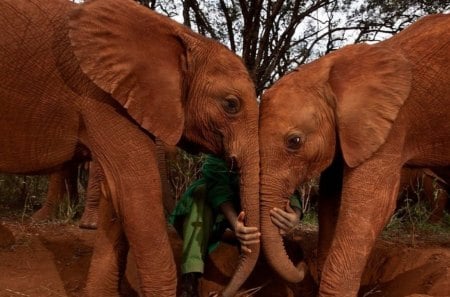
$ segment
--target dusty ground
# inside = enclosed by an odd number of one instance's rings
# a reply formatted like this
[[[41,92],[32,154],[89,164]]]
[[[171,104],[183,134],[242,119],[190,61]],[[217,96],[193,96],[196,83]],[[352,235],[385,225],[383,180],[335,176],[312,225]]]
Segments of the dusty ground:
[[[39,297],[62,296],[80,296],[85,282],[96,231],[83,230],[72,224],[51,223],[35,224],[6,217],[0,219],[13,233],[16,241],[12,247],[0,249],[0,297],[34,296]],[[379,240],[365,272],[360,296],[386,296],[391,297],[412,296],[450,296],[450,240],[437,243],[416,241],[413,247],[410,243]],[[261,289],[252,296],[313,296],[315,288],[313,277],[309,276],[303,283],[288,286],[271,272],[262,259],[256,267],[255,272],[246,284],[244,289]],[[207,273],[200,286],[203,292],[219,289],[227,280],[233,269],[238,256],[236,247],[225,242],[212,255],[207,267]],[[290,247],[295,258],[300,259],[303,250],[314,277],[314,250],[317,233],[314,229],[298,234]],[[179,256],[180,242],[174,233],[172,236],[175,253]]]

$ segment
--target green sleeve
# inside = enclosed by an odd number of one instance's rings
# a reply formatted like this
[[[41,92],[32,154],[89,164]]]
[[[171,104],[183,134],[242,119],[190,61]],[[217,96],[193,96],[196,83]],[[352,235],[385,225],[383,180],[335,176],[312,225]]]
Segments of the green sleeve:
[[[222,203],[230,201],[231,203],[235,198],[236,200],[235,193],[233,190],[236,178],[236,174],[228,170],[227,165],[225,161],[209,154],[206,158],[202,168],[202,173],[205,180],[207,190],[208,202],[215,211],[217,211]]]
[[[174,225],[176,220],[180,217],[184,217],[186,215],[191,212],[192,207],[193,203],[193,199],[192,197],[195,190],[200,186],[205,184],[204,178],[200,178],[192,183],[186,190],[183,194],[172,212],[169,216],[168,220],[170,224]]]
[[[294,208],[294,207],[299,209],[302,210],[302,207],[300,193],[296,190],[293,195],[290,196],[290,206]]]

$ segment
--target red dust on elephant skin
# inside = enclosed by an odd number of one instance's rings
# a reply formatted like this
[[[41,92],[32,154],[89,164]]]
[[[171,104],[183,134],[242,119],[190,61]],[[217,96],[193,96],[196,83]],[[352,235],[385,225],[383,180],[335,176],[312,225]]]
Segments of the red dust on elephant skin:
[[[60,296],[81,297],[84,288],[93,247],[96,231],[79,229],[76,225],[16,223],[3,216],[2,220],[7,221],[4,225],[13,233],[16,240],[14,245],[0,250],[0,296],[21,296],[44,297]],[[363,275],[360,296],[390,297],[415,296],[450,296],[450,243],[445,244],[423,243],[413,246],[405,244],[378,240]],[[299,255],[304,254],[312,275],[308,275],[303,282],[296,284],[289,284],[280,279],[261,258],[251,276],[241,289],[239,296],[269,296],[273,297],[314,296],[315,261],[317,231],[309,231],[300,233],[288,245],[289,254]],[[223,243],[212,253],[208,259],[204,278],[200,282],[200,297],[206,297],[210,291],[217,291],[225,286],[233,273],[238,259],[239,252],[237,246],[231,243]],[[181,253],[181,241],[171,228],[169,232],[177,263],[178,265]],[[129,282],[132,287],[137,284],[134,277],[133,264],[131,258],[127,274]],[[130,293],[125,296],[134,296]],[[297,258],[292,261],[301,260]]]

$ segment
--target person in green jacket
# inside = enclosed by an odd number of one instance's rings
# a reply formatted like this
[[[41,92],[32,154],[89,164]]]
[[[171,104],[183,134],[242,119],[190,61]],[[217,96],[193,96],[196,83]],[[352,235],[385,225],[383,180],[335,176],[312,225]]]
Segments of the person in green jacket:
[[[259,242],[260,232],[256,227],[248,227],[244,225],[245,213],[240,210],[239,183],[239,175],[235,172],[229,170],[224,160],[208,154],[202,167],[202,177],[190,185],[180,200],[169,218],[169,222],[175,227],[183,239],[181,270],[182,275],[181,280],[181,297],[194,297],[198,296],[197,286],[198,280],[204,272],[204,261],[207,255],[217,247],[223,234],[227,228],[233,230],[236,237],[239,241],[241,250],[250,254],[249,245]],[[271,217],[274,224],[279,227],[281,235],[286,235],[298,225],[301,215],[300,199],[298,193],[290,198],[290,203],[287,203],[286,210],[275,208],[271,210]]]

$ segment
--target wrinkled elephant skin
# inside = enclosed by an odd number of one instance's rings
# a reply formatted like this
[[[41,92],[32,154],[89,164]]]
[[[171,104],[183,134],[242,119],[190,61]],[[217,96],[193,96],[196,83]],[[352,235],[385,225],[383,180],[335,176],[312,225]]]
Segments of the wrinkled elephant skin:
[[[86,287],[86,296],[118,296],[120,281],[123,277],[128,249],[132,252],[136,260],[142,296],[176,296],[176,270],[166,228],[155,144],[155,137],[169,145],[182,145],[186,149],[193,149],[235,159],[240,170],[242,206],[247,212],[247,225],[259,227],[258,190],[259,180],[258,107],[253,83],[241,59],[221,44],[193,32],[188,28],[133,1],[97,0],[76,4],[66,0],[2,0],[0,4],[0,136],[0,171],[11,173],[38,173],[54,171],[69,161],[78,159],[83,151],[87,151],[100,166],[105,176],[105,183],[101,190],[106,199],[100,199],[100,212],[96,243]],[[252,254],[241,257],[235,276],[222,294],[232,296],[253,268],[259,253],[259,245],[254,245]]]
[[[264,93],[261,103],[260,117],[261,195],[261,217],[262,247],[272,266],[288,280],[298,280],[299,276],[283,250],[280,236],[270,220],[269,211],[272,207],[283,207],[296,186],[312,177],[320,175],[319,222],[319,269],[321,273],[319,296],[356,296],[359,290],[361,275],[376,238],[393,214],[399,189],[402,166],[427,167],[433,169],[450,165],[450,15],[434,15],[425,17],[388,40],[371,45],[362,44],[346,46],[311,63],[302,66],[283,77]]]
[[[79,166],[78,162],[69,162],[61,167],[62,168],[50,174],[48,187],[47,196],[43,205],[32,217],[34,221],[42,221],[51,220],[53,216],[62,202],[65,195],[68,196],[71,207],[76,207],[79,202],[78,183],[78,178]],[[86,162],[89,171],[87,187],[85,193],[84,206],[84,210],[79,221],[79,227],[85,229],[97,229],[99,205],[101,194],[101,185],[104,180],[104,175],[102,170],[97,162]],[[172,146],[166,146],[161,140],[155,139],[156,146],[158,167],[161,178],[162,195],[164,208],[168,214],[173,210],[175,202],[175,197],[170,188],[167,165],[168,158],[175,158],[176,151],[176,147]]]

